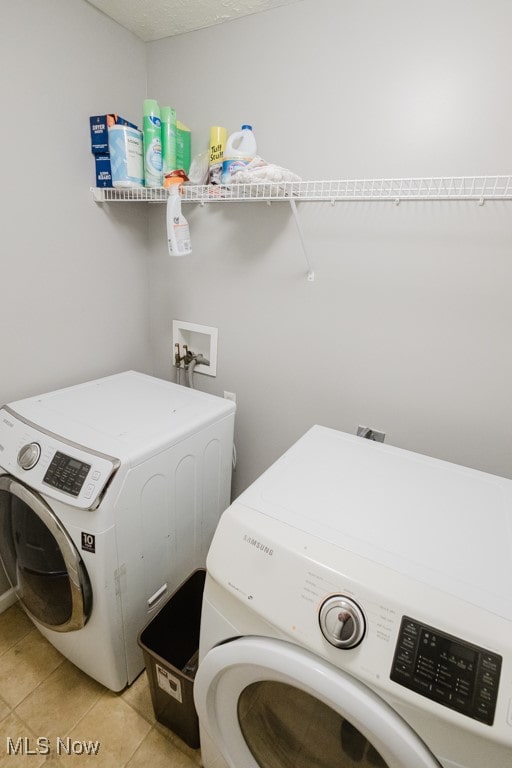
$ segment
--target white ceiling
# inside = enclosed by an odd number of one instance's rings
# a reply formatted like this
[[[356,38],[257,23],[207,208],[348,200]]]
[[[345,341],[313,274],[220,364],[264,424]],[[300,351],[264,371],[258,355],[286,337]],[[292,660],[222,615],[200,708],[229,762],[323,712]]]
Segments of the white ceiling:
[[[256,13],[280,6],[298,2],[302,0],[86,0],[91,4],[146,42],[184,33],[225,22],[239,17]]]

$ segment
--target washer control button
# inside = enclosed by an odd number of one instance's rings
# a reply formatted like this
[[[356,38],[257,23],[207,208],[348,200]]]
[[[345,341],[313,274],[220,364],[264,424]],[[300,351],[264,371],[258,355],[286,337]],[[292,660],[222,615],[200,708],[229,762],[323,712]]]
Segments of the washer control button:
[[[24,470],[30,470],[38,463],[41,453],[41,449],[39,443],[33,442],[23,446],[18,453],[17,460],[19,466]]]
[[[329,598],[321,605],[319,616],[320,628],[326,639],[334,646],[341,649],[348,649],[356,647],[363,639],[366,628],[366,624],[363,612],[357,603],[350,598],[342,595],[337,595]]]

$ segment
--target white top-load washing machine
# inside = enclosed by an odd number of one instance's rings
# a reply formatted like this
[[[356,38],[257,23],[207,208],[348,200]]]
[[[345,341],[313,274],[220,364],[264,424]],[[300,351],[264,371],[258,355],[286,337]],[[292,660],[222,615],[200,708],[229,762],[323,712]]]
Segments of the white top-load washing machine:
[[[8,404],[0,410],[0,555],[5,571],[25,610],[48,640],[77,666],[112,690],[122,690],[143,668],[143,657],[137,642],[137,633],[176,588],[194,569],[204,566],[206,554],[220,514],[229,505],[235,406],[231,401],[131,371]]]
[[[458,768],[511,768],[512,760],[512,481],[318,426],[308,432],[228,508],[221,518],[209,552],[203,605],[199,668],[194,693],[199,716],[204,768]]]

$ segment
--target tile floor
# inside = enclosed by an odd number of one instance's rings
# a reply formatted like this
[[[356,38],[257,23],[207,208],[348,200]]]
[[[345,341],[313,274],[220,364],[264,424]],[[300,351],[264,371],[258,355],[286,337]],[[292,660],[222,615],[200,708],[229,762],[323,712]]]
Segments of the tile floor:
[[[177,736],[155,719],[145,672],[126,690],[118,694],[109,691],[80,671],[47,642],[16,604],[0,615],[0,768],[40,768],[77,768],[92,765],[98,768],[194,768],[201,765],[199,750],[192,750]],[[100,743],[97,754],[85,752],[87,745],[93,750],[95,741]],[[76,742],[75,750],[82,750],[82,754],[73,754],[72,745]],[[61,743],[70,748],[71,754],[67,754]],[[18,754],[12,748],[18,744]]]

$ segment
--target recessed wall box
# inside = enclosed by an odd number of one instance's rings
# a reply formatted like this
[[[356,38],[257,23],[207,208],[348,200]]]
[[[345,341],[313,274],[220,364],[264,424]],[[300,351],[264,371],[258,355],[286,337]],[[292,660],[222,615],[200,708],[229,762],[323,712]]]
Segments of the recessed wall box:
[[[184,350],[184,345],[194,355],[202,355],[205,359],[209,361],[209,365],[202,364],[198,363],[193,371],[211,376],[216,376],[217,356],[217,349],[218,329],[213,327],[188,322],[179,320],[173,320],[173,357],[176,350],[176,345],[179,344],[180,355],[184,355],[187,350]]]

